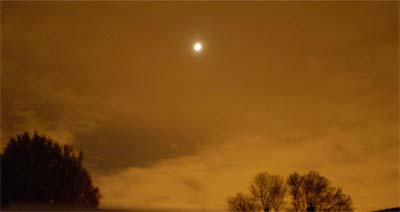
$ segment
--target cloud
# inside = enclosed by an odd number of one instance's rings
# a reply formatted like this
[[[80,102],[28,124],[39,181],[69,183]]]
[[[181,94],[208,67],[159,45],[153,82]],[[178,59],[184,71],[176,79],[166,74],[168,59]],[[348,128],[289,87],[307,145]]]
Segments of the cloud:
[[[332,181],[333,185],[343,188],[345,193],[353,197],[357,210],[369,210],[381,207],[389,207],[396,201],[395,197],[399,195],[397,189],[399,173],[392,171],[396,164],[395,160],[386,164],[374,169],[368,167],[377,167],[377,161],[382,159],[382,153],[366,152],[361,149],[354,148],[351,152],[358,154],[357,159],[348,160],[341,158],[349,154],[343,154],[341,150],[333,151],[335,143],[331,140],[331,135],[326,135],[316,140],[311,140],[301,145],[288,144],[271,138],[266,146],[264,140],[256,137],[252,138],[247,137],[246,141],[240,140],[230,140],[223,144],[204,148],[197,154],[170,159],[161,160],[150,167],[139,168],[135,167],[127,168],[123,171],[106,176],[99,176],[96,181],[101,187],[104,198],[102,206],[106,208],[135,208],[174,209],[181,208],[197,210],[224,210],[227,197],[231,196],[238,192],[248,192],[248,186],[255,174],[261,171],[287,176],[295,171],[304,172],[311,170],[317,170]],[[388,158],[393,157],[397,151],[389,147],[384,151]],[[386,194],[392,198],[381,197],[376,194]],[[367,198],[372,203],[364,203]],[[380,201],[371,201],[376,197]],[[354,144],[346,148],[353,148]]]

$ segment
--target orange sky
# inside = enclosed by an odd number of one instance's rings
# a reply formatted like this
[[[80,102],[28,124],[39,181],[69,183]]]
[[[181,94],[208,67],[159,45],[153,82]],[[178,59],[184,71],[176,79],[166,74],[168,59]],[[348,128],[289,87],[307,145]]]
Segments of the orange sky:
[[[133,208],[226,209],[226,198],[239,191],[245,192],[252,177],[261,170],[285,176],[293,172],[318,171],[351,195],[358,210],[371,210],[399,206],[399,21],[398,2],[359,2],[355,3],[235,2],[186,2],[118,2],[53,2],[49,3],[25,2],[1,2],[1,134],[3,147],[8,138],[24,131],[38,130],[62,143],[69,143],[84,151],[86,163],[103,194],[101,206],[105,208]],[[191,46],[197,41],[202,41],[205,49],[201,54],[195,54]]]

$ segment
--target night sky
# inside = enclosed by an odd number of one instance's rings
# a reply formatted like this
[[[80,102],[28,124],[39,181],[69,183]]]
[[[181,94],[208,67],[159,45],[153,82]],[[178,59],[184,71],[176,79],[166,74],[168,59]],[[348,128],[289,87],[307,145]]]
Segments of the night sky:
[[[253,176],[262,171],[285,176],[294,172],[319,171],[353,198],[356,210],[370,210],[399,206],[399,2],[359,2],[355,3],[235,2],[118,2],[7,2],[1,1],[1,139],[3,148],[9,138],[25,131],[43,133],[62,143],[70,144],[84,152],[86,164],[103,195],[101,208],[187,209],[226,209],[226,197],[247,189]],[[204,48],[197,54],[193,49],[193,45],[200,40]]]

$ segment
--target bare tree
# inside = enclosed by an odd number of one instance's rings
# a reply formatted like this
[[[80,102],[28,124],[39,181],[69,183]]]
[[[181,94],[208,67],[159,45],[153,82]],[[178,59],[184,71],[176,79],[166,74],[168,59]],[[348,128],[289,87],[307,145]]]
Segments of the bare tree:
[[[311,171],[307,174],[301,175],[297,173],[290,175],[287,181],[289,188],[289,193],[292,199],[292,206],[294,211],[353,211],[352,202],[351,198],[347,195],[343,194],[342,190],[339,188],[331,186],[329,180],[322,176],[321,176],[316,172]]]
[[[272,210],[279,211],[283,205],[284,201],[284,197],[286,192],[286,188],[285,183],[283,178],[277,175],[271,175],[266,172],[262,172],[255,176],[254,180],[250,187],[250,191],[254,198],[260,202],[263,210],[266,212]]]
[[[237,193],[236,196],[232,197],[228,199],[228,207],[230,211],[260,211],[261,209],[261,205],[256,201],[252,198],[241,193]]]

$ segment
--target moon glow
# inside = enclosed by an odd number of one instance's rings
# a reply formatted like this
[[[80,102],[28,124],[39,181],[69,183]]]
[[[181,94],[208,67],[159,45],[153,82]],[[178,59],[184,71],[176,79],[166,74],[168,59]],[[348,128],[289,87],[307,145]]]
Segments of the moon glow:
[[[202,44],[200,42],[196,42],[193,47],[194,51],[196,52],[200,52],[202,49]]]

